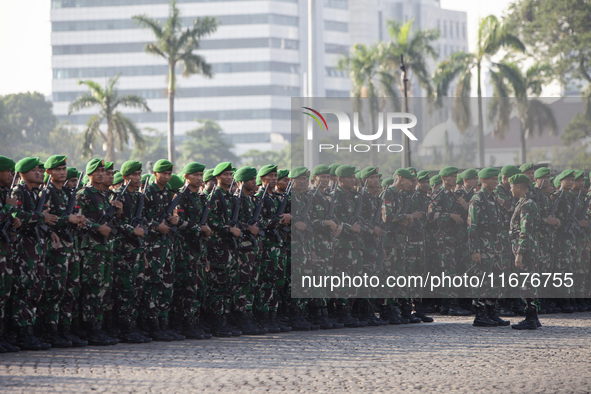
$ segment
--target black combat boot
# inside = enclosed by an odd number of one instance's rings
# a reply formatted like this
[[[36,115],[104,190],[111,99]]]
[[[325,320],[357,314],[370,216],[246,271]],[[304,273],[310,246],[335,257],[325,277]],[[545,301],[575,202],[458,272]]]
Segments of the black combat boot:
[[[409,320],[410,323],[421,323],[422,320],[412,314],[412,304],[408,301],[402,301],[401,305],[402,307],[402,315],[405,319]]]
[[[71,328],[71,326],[67,325],[61,325],[60,328],[60,332],[62,337],[70,341],[71,342],[73,347],[84,347],[88,345],[88,342],[85,340],[83,340],[76,335],[72,333]]]
[[[58,325],[56,324],[49,324],[47,328],[47,335],[46,337],[48,342],[52,348],[68,348],[73,346],[73,343],[59,334]]]
[[[178,333],[174,330],[169,327],[168,324],[168,318],[166,317],[160,317],[159,320],[161,330],[171,337],[176,341],[181,341],[185,339],[187,338],[185,336]]]
[[[411,322],[403,316],[402,313],[400,306],[396,304],[391,304],[390,306],[393,316],[395,316],[395,318],[399,319],[401,325],[402,324],[408,324]]]
[[[194,328],[199,334],[203,336],[204,339],[211,339],[212,337],[211,331],[210,329],[205,327],[200,318],[201,317],[194,317]]]
[[[202,340],[204,337],[202,330],[198,329],[197,325],[195,323],[195,318],[186,317],[183,319],[181,335],[182,334],[188,339]]]
[[[472,315],[472,312],[460,306],[458,299],[452,299],[451,301],[450,299],[449,315],[452,316],[468,316]]]
[[[92,346],[108,346],[113,345],[113,338],[109,337],[101,331],[101,325],[91,322],[86,322],[86,332],[88,344]]]
[[[288,332],[292,331],[292,327],[289,325],[288,320],[284,322],[279,319],[277,310],[272,310],[268,312],[269,318],[268,324],[265,328],[267,329],[269,333]],[[276,330],[279,329],[279,331]]]
[[[491,320],[496,322],[500,326],[506,326],[510,325],[510,321],[505,320],[500,317],[494,305],[486,305],[486,311],[487,317]]]
[[[426,315],[425,306],[426,305],[422,302],[415,302],[415,313],[412,315],[418,318],[423,322],[428,323],[432,322],[435,320],[433,318]]]
[[[225,314],[220,315],[214,315],[212,318],[212,335],[215,337],[233,337],[232,332],[228,326],[226,320]]]
[[[119,338],[123,343],[146,343],[145,337],[141,336],[138,331],[133,329],[132,325],[128,322],[123,322],[119,324],[119,331],[120,329]]]
[[[517,324],[513,324],[511,327],[517,330],[534,330],[538,328],[537,322],[538,322],[536,306],[529,304],[526,307],[525,314],[526,316],[524,320]]]
[[[48,350],[52,347],[50,344],[42,342],[34,335],[34,331],[32,326],[19,327],[19,333],[17,341],[17,345],[20,349],[25,350]]]
[[[3,332],[2,322],[0,322],[0,347],[2,347],[5,351],[6,352],[17,352],[21,349],[19,347],[15,346],[8,342],[4,336],[4,330]]]
[[[487,316],[486,309],[484,305],[477,305],[473,308],[475,308],[476,315],[474,320],[473,322],[473,326],[480,327],[494,327],[498,326],[498,322],[492,320]]]
[[[149,335],[153,341],[160,341],[169,342],[175,339],[169,335],[164,331],[161,328],[158,318],[150,318],[148,321],[149,328],[150,330]]]
[[[367,322],[364,324],[357,319],[353,317],[350,312],[350,307],[347,305],[336,305],[336,312],[338,317],[338,321],[344,325],[345,327],[354,328],[364,327],[367,326]]]
[[[239,314],[237,318],[237,324],[239,329],[243,335],[264,335],[267,330],[260,329],[255,323],[251,311],[247,311]]]
[[[311,331],[312,326],[303,316],[299,308],[294,305],[290,305],[288,309],[289,324],[293,331]]]
[[[325,330],[334,328],[328,317],[323,315],[322,311],[322,307],[314,306],[309,306],[310,313],[311,317],[311,322],[316,325],[318,325],[321,329]]]
[[[392,325],[397,325],[401,324],[401,322],[399,318],[393,313],[393,309],[391,305],[381,305],[380,308],[380,318],[385,321]]]

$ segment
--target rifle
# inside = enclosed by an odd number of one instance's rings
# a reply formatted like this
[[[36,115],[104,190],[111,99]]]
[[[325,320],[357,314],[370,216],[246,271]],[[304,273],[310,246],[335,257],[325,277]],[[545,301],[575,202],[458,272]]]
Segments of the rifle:
[[[360,222],[361,216],[361,212],[363,204],[363,198],[367,190],[367,178],[366,180],[357,201],[353,215],[350,224],[358,223],[361,227],[363,231],[367,231],[367,227],[363,226]],[[358,243],[358,245],[362,245],[363,243],[359,234],[355,234],[355,237]]]
[[[101,225],[106,225],[111,228],[111,234],[116,235],[118,231],[114,228],[112,228],[112,223],[115,217],[116,207],[113,205],[111,205],[105,214],[99,219],[98,224]],[[130,183],[131,182],[127,182],[122,192],[115,197],[112,201],[118,201],[121,197],[126,191]],[[108,237],[103,237],[103,244],[106,244],[108,241]]]
[[[332,186],[332,190],[331,191],[332,197],[330,201],[329,208],[326,216],[323,220],[331,220],[336,222],[336,218],[334,212],[336,202],[336,198],[337,182],[334,182]],[[335,239],[334,235],[331,234],[331,244],[334,243]],[[334,251],[334,247],[330,248]]]
[[[228,224],[229,227],[236,227],[238,223],[238,216],[240,211],[240,207],[242,192],[242,185],[239,189],[237,198],[235,198],[234,204],[232,210],[232,216]],[[231,238],[233,242],[233,244],[234,250],[238,250],[238,244],[235,237],[232,234]],[[234,183],[233,181],[232,184]]]
[[[309,215],[308,215],[313,203],[316,196],[321,186],[318,184],[314,192],[310,198],[306,202],[304,208],[301,213],[292,219],[292,223],[301,222],[305,223],[307,227],[303,232],[296,229],[296,231],[301,241],[305,240],[304,239],[304,233],[308,233],[313,234],[313,229],[311,225]]]
[[[286,191],[283,193],[283,197],[272,219],[268,225],[267,224],[266,230],[272,230],[276,237],[278,242],[280,242],[280,237],[277,231],[277,227],[286,208],[287,207],[288,197],[291,192],[293,185],[293,181],[289,181]]]
[[[11,227],[12,223],[11,216],[9,212],[7,216],[7,217],[3,223],[1,229],[1,234],[6,243],[10,243],[11,242],[11,238],[9,234],[9,228]],[[7,198],[11,198],[12,194],[12,190],[14,187],[17,178],[17,174],[15,172],[11,186],[8,193]]]
[[[203,211],[201,217],[199,221],[199,225],[202,227],[207,223],[208,215],[210,208],[211,201],[216,191],[218,186],[216,184],[209,195],[207,200]],[[201,241],[203,237],[203,233],[201,231],[198,236],[197,242],[199,249],[200,253],[202,250]]]
[[[180,202],[180,199],[189,191],[188,184],[186,184],[181,191],[177,193],[169,205],[159,218],[158,223],[166,222],[170,229],[170,232],[175,233],[179,230],[177,226],[170,226],[168,220]],[[166,240],[168,234],[162,234],[162,240]]]
[[[69,197],[68,204],[65,214],[68,218],[73,212],[75,207],[76,199],[76,192],[80,184],[83,174],[81,173],[78,179],[76,186]],[[69,222],[68,223],[63,231],[67,242],[72,243],[74,242],[74,237],[73,237]]]
[[[130,222],[130,225],[134,228],[138,226],[144,230],[144,236],[146,235],[146,229],[144,223],[143,213],[143,209],[145,204],[145,195],[149,180],[149,176],[145,183],[141,194],[140,195],[137,207],[133,217]],[[138,235],[137,240],[139,247],[144,247],[144,237],[140,237]]]
[[[579,203],[580,196],[581,194],[581,190],[579,190],[579,192],[576,199],[575,198],[575,203],[571,211],[568,219],[566,224],[564,228],[564,231],[573,235],[574,235],[575,230],[577,231],[581,231],[579,224],[578,226],[577,215],[576,216]]]
[[[549,216],[553,216],[558,208],[559,204],[563,197],[565,189],[561,189],[560,193],[556,199],[553,203],[550,210],[548,214]]]
[[[33,227],[33,231],[36,239],[38,243],[43,244],[45,243],[45,240],[42,236],[42,232],[44,236],[49,230],[48,226],[43,222],[37,221]],[[51,174],[46,185],[43,189],[37,203],[34,213],[41,214],[47,198],[47,190],[51,182],[52,178]]]
[[[269,184],[267,184],[264,189],[263,193],[258,202],[254,212],[251,218],[247,223],[248,226],[255,225],[259,226],[258,225],[258,221],[259,222],[265,196],[266,196]],[[264,237],[264,231],[260,229],[258,234],[259,236]]]

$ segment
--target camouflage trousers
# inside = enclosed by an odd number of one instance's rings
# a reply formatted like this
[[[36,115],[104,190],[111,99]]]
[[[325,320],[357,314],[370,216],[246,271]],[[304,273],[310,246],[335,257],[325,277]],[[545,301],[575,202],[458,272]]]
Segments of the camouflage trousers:
[[[50,246],[48,249],[45,264],[46,271],[45,276],[45,287],[40,306],[41,312],[44,318],[45,324],[58,324],[59,322],[61,307],[67,284],[70,261],[74,259],[75,252],[73,243],[68,243],[62,240],[62,245],[59,249],[54,249]]]
[[[111,284],[111,270],[110,266],[111,262],[110,251],[100,250],[90,248],[81,250],[82,259],[81,266],[81,314],[83,322],[102,322],[108,294]]]
[[[553,272],[562,273],[575,272],[575,246],[574,239],[567,237],[557,237],[556,242],[557,247],[554,250],[554,267]],[[559,288],[561,297],[569,298],[574,296],[572,289],[564,287]]]
[[[12,289],[13,273],[12,261],[10,249],[10,245],[4,243],[0,240],[0,335],[2,334],[4,321],[6,317],[6,312]]]
[[[259,266],[257,257],[259,257],[258,248],[254,248],[249,250],[242,250],[237,254],[233,260],[233,267],[232,272],[237,274],[231,278],[233,290],[233,309],[242,313],[248,311],[252,311],[255,298],[255,293],[258,282],[259,272]]]
[[[115,255],[116,257],[113,262],[113,295],[112,299],[117,322],[122,323],[126,326],[132,325],[138,319],[138,308],[140,300],[139,296],[141,288],[137,288],[137,279],[140,269],[145,266],[145,255],[142,249],[133,249],[130,247],[125,247],[116,251]]]
[[[233,260],[229,249],[208,248],[208,256],[210,264],[210,269],[206,278],[207,283],[206,296],[206,307],[213,315],[222,315],[230,312],[231,287],[230,276],[230,272]]]
[[[175,278],[172,304],[171,308],[177,318],[192,318],[199,315],[199,311],[203,302],[205,293],[204,282],[204,276],[205,272],[204,259],[198,253],[191,251],[189,246],[185,244],[181,244],[177,252],[175,262]]]
[[[13,303],[13,317],[15,325],[21,327],[34,325],[37,316],[36,312],[42,296],[45,273],[44,255],[45,247],[37,242],[33,237],[18,237],[15,246],[13,265],[14,278],[13,285],[12,297]]]
[[[168,240],[162,242],[158,241],[146,249],[146,257],[148,264],[146,271],[145,293],[146,311],[146,317],[151,319],[156,318],[163,317],[167,318],[173,296],[174,274],[174,263],[172,245]]]
[[[279,273],[280,252],[281,250],[280,245],[273,241],[265,240],[262,244],[262,253],[259,279],[255,295],[254,306],[255,311],[260,312],[277,311],[279,299],[277,285],[277,280]]]
[[[583,298],[587,297],[588,292],[585,290],[587,286],[586,281],[588,277],[589,273],[589,262],[587,257],[588,253],[587,245],[588,241],[583,238],[577,238],[575,245],[574,267],[575,267],[573,276],[577,277],[577,284],[575,289],[574,294],[577,297]]]
[[[79,317],[79,304],[81,292],[81,268],[80,255],[77,248],[75,246],[73,256],[71,260],[69,260],[67,278],[61,305],[59,321],[61,325],[70,327],[74,321],[78,321]]]

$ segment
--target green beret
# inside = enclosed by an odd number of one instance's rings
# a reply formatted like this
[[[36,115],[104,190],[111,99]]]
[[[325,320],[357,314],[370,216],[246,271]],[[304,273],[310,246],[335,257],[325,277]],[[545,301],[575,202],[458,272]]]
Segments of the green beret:
[[[60,166],[66,165],[67,157],[63,155],[56,155],[49,157],[45,162],[45,169],[52,169],[56,168]]]
[[[14,170],[15,166],[15,162],[11,159],[4,156],[0,156],[0,171],[3,171]]]
[[[378,168],[374,167],[367,167],[360,171],[360,173],[361,179],[365,179],[373,175],[379,174],[378,173]]]
[[[131,175],[133,173],[137,171],[141,171],[142,169],[142,163],[137,161],[133,161],[131,160],[123,163],[121,167],[121,174],[125,176]]]
[[[277,171],[278,176],[278,180],[282,179],[288,176],[289,174],[289,170],[287,169],[281,169]]]
[[[498,181],[498,183],[502,183],[502,178],[503,176],[500,171],[497,177]]]
[[[450,166],[442,168],[439,172],[439,175],[443,177],[444,176],[449,176],[454,175],[458,173],[458,168],[456,167]]]
[[[262,181],[260,177],[257,174],[256,180],[256,184],[257,186],[261,186],[262,185]]]
[[[40,161],[38,157],[29,157],[19,160],[15,165],[15,171],[19,173],[24,173],[28,172],[32,170],[38,166]]]
[[[529,177],[523,174],[515,174],[509,178],[509,182],[512,184],[527,184],[529,187],[530,181]]]
[[[497,177],[499,176],[499,169],[494,167],[486,167],[488,168],[484,168],[478,172],[478,177],[482,179],[487,179]]]
[[[435,185],[443,183],[441,176],[437,174],[438,175],[433,176],[430,180],[429,184],[431,185],[429,186],[435,186]]]
[[[186,182],[182,179],[176,174],[172,174],[168,184],[171,190],[176,192],[177,191],[181,189],[185,183]]]
[[[156,180],[156,178],[154,174],[151,174],[149,178],[149,184],[154,183]],[[168,183],[167,184],[168,186]]]
[[[214,169],[212,173],[212,176],[215,177],[226,171],[232,171],[233,168],[231,163],[229,162],[221,162],[223,163],[219,163]]]
[[[456,184],[462,183],[462,179],[463,179],[461,175],[461,174],[458,173],[456,176]]]
[[[473,168],[470,168],[465,170],[460,174],[463,180],[469,180],[478,177],[478,172],[477,170]]]
[[[96,159],[92,159],[87,163],[86,170],[86,174],[89,175],[96,171],[99,167],[104,167],[104,162],[102,159],[94,158]]]
[[[42,169],[44,170],[45,168],[45,163],[43,161],[39,160],[38,166]]]
[[[119,172],[115,174],[113,180],[113,185],[115,185],[123,182],[124,181],[123,176],[121,172]]]
[[[559,188],[560,186],[560,180],[558,179],[558,175],[557,177],[551,177],[551,181],[555,188]]]
[[[361,171],[362,170],[356,169],[354,173],[357,180],[358,179],[361,183],[362,178],[361,180]]]
[[[78,178],[80,174],[76,168],[72,167],[67,167],[67,173],[66,178],[69,179],[74,178],[74,177]]]
[[[203,181],[206,182],[207,182],[213,178],[213,175],[214,169],[209,169],[205,171],[204,170]]]
[[[574,177],[575,172],[574,170],[566,169],[558,175],[557,174],[556,178],[558,181],[559,182],[563,180],[565,178],[573,176]]]
[[[347,177],[354,174],[355,172],[355,167],[350,165],[340,165],[335,171],[335,175],[339,177]]]
[[[549,174],[550,174],[550,169],[547,167],[541,167],[534,171],[534,178],[541,178]]]
[[[302,166],[300,166],[292,169],[288,175],[290,179],[294,179],[304,175],[307,176],[309,175],[309,171],[306,167]],[[353,168],[352,166],[353,170],[354,172],[354,166]]]
[[[254,167],[247,166],[243,167],[242,167],[235,172],[234,177],[235,181],[238,182],[243,182],[251,180],[257,177],[257,171]]]
[[[331,174],[331,170],[329,166],[322,164],[315,167],[312,172],[312,175],[316,175]]]
[[[232,171],[234,174],[237,170],[237,167],[232,167]]]
[[[88,174],[85,174],[82,179],[81,183],[84,185],[88,185],[90,182],[90,178],[86,175]]]
[[[162,160],[159,160],[154,164],[153,171],[158,173],[168,171],[173,171],[174,165],[169,161],[165,159],[160,159]]]
[[[329,166],[330,171],[330,175],[336,175],[336,169],[341,165],[337,163],[335,163]]]
[[[204,172],[206,166],[202,164],[197,162],[191,162],[186,164],[182,171],[186,174],[193,174],[199,172]]]
[[[504,176],[511,177],[514,175],[521,173],[521,172],[516,166],[512,165],[507,165],[503,167],[502,166],[501,173]]]
[[[575,179],[578,179],[584,177],[584,171],[582,170],[576,170],[574,174]]]
[[[394,179],[392,178],[386,178],[388,179],[384,179],[381,184],[383,188],[387,188],[388,187],[394,183]]]
[[[43,183],[46,184],[49,180],[49,176],[50,176],[46,171],[44,174]]]
[[[105,161],[104,166],[106,171],[107,170],[113,170],[114,168],[114,162],[111,162]]]
[[[412,167],[407,167],[409,168],[405,168],[410,172],[412,172],[410,173],[416,176],[417,174],[417,172],[416,168]]]
[[[151,174],[145,174],[141,176],[141,181],[142,185],[143,185],[147,182],[145,181],[151,177]]]
[[[275,172],[277,172],[278,168],[278,166],[273,164],[269,164],[262,167],[261,168],[258,173],[258,176],[261,177],[265,176],[270,173]]]
[[[430,176],[430,172],[428,171],[420,171],[419,173],[418,171],[417,177],[419,181],[428,180],[429,180]]]
[[[533,163],[525,163],[527,164],[524,164],[518,169],[523,173],[527,171],[532,170],[534,167]]]
[[[395,175],[398,175],[411,180],[415,179],[415,176],[407,169],[401,169],[403,168],[396,170]]]

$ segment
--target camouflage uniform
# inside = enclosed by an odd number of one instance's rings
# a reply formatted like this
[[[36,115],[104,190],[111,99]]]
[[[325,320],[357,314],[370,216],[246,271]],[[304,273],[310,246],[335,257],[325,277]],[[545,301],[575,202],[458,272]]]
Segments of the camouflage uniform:
[[[4,332],[4,326],[7,310],[7,305],[10,299],[13,279],[13,268],[12,245],[1,237],[0,238],[0,343],[2,340],[2,336]],[[9,204],[5,204],[6,199],[10,191],[8,187],[0,187],[0,226],[4,225],[6,220],[11,220],[11,215],[15,210],[17,208]],[[10,231],[12,227],[8,227],[7,236],[12,239],[12,235]]]
[[[60,317],[60,325],[68,327],[77,324],[80,318],[79,312],[80,308],[79,304],[81,289],[81,264],[80,241],[78,234],[77,228],[71,227],[70,231],[73,237],[73,254],[68,262],[68,269],[65,288],[61,304]],[[64,187],[67,193],[76,195],[78,190],[73,190],[76,188],[70,188]],[[74,211],[78,210],[77,206]]]
[[[573,234],[566,231],[565,227],[572,210],[575,196],[572,192],[562,189],[553,193],[551,199],[553,204],[560,197],[555,214],[556,218],[560,220],[561,224],[555,233],[554,256],[554,268],[553,272],[573,272],[574,266],[574,256],[575,240]],[[565,297],[571,295],[571,291],[567,288],[563,288],[562,292]]]
[[[505,188],[502,184],[499,184],[495,190],[494,194],[497,200],[499,215],[501,223],[501,228],[499,234],[502,247],[502,259],[500,265],[501,270],[508,272],[512,272],[513,271],[511,247],[508,231],[511,217],[514,211],[515,203],[510,191]]]

